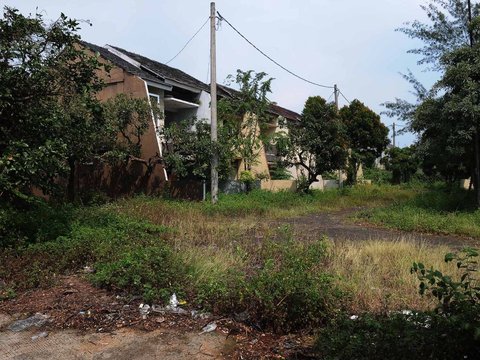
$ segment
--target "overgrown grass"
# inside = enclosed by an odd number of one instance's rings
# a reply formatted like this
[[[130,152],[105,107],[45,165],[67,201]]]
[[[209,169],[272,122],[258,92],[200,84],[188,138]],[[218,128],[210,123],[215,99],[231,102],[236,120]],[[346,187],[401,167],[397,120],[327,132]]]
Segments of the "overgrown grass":
[[[218,313],[248,312],[251,321],[265,328],[272,328],[280,332],[317,326],[341,309],[352,312],[374,311],[380,312],[386,309],[428,308],[432,303],[418,299],[414,277],[409,274],[409,265],[421,257],[433,264],[440,264],[446,249],[421,246],[406,242],[391,243],[377,242],[332,244],[321,238],[307,240],[295,237],[291,228],[277,225],[284,218],[319,211],[332,211],[354,206],[379,206],[395,201],[406,201],[420,193],[422,189],[391,186],[365,186],[305,195],[256,191],[246,195],[223,196],[217,206],[206,203],[197,203],[141,197],[88,208],[60,208],[48,211],[58,212],[60,216],[50,216],[38,227],[52,230],[49,236],[45,230],[23,231],[20,223],[33,224],[41,207],[18,220],[19,230],[5,244],[12,244],[11,239],[19,239],[15,246],[7,246],[0,253],[0,278],[8,284],[3,292],[10,294],[23,289],[52,284],[58,275],[73,273],[88,265],[96,271],[89,277],[96,285],[133,294],[140,294],[147,302],[162,302],[173,292],[188,301],[189,306],[206,308]],[[5,219],[2,232],[8,233],[9,222]],[[47,226],[53,220],[56,227]]]
[[[395,310],[413,309],[422,310],[430,309],[434,303],[433,299],[418,296],[418,282],[415,276],[410,275],[410,269],[414,261],[422,261],[443,272],[456,274],[457,270],[454,265],[445,263],[444,256],[449,251],[449,247],[414,243],[404,239],[393,242],[389,241],[339,242],[332,246],[328,271],[336,277],[338,285],[345,293],[352,295],[345,302],[345,309],[354,314],[365,312],[380,313]]]
[[[367,221],[371,223],[388,227],[408,231],[419,231],[423,232],[462,235],[480,238],[480,211],[475,209],[473,201],[473,193],[465,190],[457,189],[451,190],[440,187],[433,187],[425,191],[417,194],[416,196],[405,201],[397,201],[388,207],[371,209],[366,210],[358,214],[357,218]]]

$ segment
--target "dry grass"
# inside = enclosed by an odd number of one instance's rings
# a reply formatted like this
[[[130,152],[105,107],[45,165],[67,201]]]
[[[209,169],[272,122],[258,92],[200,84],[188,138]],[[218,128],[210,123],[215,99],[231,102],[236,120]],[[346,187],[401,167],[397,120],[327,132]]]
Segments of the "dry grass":
[[[227,275],[230,269],[240,269],[248,273],[250,268],[255,267],[255,254],[263,240],[294,235],[296,241],[305,241],[301,234],[292,234],[292,229],[273,228],[270,224],[282,221],[278,219],[321,211],[332,211],[354,206],[379,206],[412,198],[420,190],[389,187],[366,187],[344,192],[326,192],[310,198],[279,194],[279,201],[270,195],[254,194],[250,197],[239,196],[225,199],[217,208],[205,203],[196,203],[147,198],[142,197],[118,202],[113,205],[114,209],[172,229],[169,240],[182,257],[195,268],[195,276],[200,282],[213,281]],[[330,247],[330,255],[324,266],[326,271],[338,277],[337,283],[349,296],[344,299],[344,306],[353,312],[432,308],[434,301],[418,295],[418,280],[408,271],[415,260],[451,274],[455,269],[443,261],[445,254],[451,250],[447,247],[413,243],[404,239],[397,241],[338,242]]]
[[[447,247],[415,243],[409,240],[401,239],[395,242],[389,241],[381,241],[353,242],[347,241],[333,245],[328,266],[330,271],[338,277],[338,284],[352,294],[346,301],[347,308],[354,313],[368,311],[378,312],[407,309],[416,309],[420,310],[431,308],[435,303],[434,299],[422,297],[418,294],[418,281],[415,275],[411,274],[409,270],[414,261],[423,263],[428,267],[432,267],[448,274],[455,274],[457,270],[454,264],[444,262],[444,255],[452,250]]]

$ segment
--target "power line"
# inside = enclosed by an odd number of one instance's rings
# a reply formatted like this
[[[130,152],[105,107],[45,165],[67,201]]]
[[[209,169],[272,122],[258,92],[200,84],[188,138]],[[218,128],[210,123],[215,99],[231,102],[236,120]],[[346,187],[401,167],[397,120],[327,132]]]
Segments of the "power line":
[[[203,28],[207,23],[210,19],[208,16],[206,20],[203,24],[195,33],[186,43],[176,55],[164,64],[168,64],[172,61],[181,53]]]
[[[341,91],[340,89],[339,92],[344,99],[345,99],[350,106],[351,103],[345,96]]]
[[[265,57],[278,66],[287,72],[301,80],[311,84],[319,87],[332,89],[334,88],[333,86],[329,86],[316,83],[298,75],[292,71],[288,69],[276,61],[261,50],[249,40],[238,30],[226,19],[217,11],[218,17],[219,15],[220,20],[224,20],[231,28],[247,42]]]

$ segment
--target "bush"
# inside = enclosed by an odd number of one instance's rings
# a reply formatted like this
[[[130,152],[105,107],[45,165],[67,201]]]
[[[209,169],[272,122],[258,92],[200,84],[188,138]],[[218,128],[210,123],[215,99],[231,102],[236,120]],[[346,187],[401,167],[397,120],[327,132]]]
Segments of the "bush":
[[[366,315],[354,320],[344,316],[335,321],[321,331],[314,347],[320,358],[327,360],[332,359],[383,359],[407,359],[411,360],[416,359],[478,359],[480,355],[480,343],[471,337],[469,331],[462,326],[462,320],[455,317],[445,317],[435,313],[415,313],[408,315],[402,314],[380,315]]]
[[[326,243],[322,240],[309,244],[288,240],[281,242],[268,242],[263,251],[261,268],[251,279],[249,287],[248,302],[257,319],[264,325],[273,327],[274,331],[283,333],[293,330],[308,328],[324,323],[335,312],[335,306],[340,294],[333,283],[333,277],[321,268],[326,256]]]
[[[170,247],[165,244],[160,242],[155,246],[134,249],[126,251],[119,256],[117,260],[110,261],[106,260],[99,262],[95,265],[96,272],[92,277],[94,284],[112,289],[123,290],[136,294],[141,294],[146,302],[151,302],[161,300],[167,300],[172,293],[181,291],[181,285],[184,284],[185,271],[183,266]]]
[[[445,256],[445,262],[455,261],[462,271],[459,281],[434,269],[428,269],[421,263],[414,263],[411,271],[419,276],[420,284],[420,294],[433,296],[439,300],[436,311],[406,314],[366,315],[354,320],[343,316],[321,331],[316,344],[316,349],[321,357],[327,359],[463,359],[480,357],[480,289],[473,275],[478,271],[478,252],[473,249],[466,249],[459,253],[450,253]]]
[[[372,180],[372,183],[377,184],[384,184],[391,183],[392,181],[392,173],[389,171],[382,169],[374,167],[370,168],[366,166],[363,170],[363,178],[365,179]]]

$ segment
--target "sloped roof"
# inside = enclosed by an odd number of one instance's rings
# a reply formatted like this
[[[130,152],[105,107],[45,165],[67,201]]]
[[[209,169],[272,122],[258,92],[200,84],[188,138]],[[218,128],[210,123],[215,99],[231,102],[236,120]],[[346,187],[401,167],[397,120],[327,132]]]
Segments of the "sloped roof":
[[[140,77],[145,80],[164,83],[165,79],[169,80],[210,93],[210,85],[206,84],[190,75],[180,70],[161,63],[143,56],[115,46],[110,47],[124,54],[140,64],[145,68],[138,67],[122,58],[111,51],[108,48],[82,41],[81,44],[100,54],[102,57],[132,74]],[[272,103],[269,110],[273,114],[281,116],[287,119],[296,121],[300,120],[300,114]],[[239,91],[217,83],[218,95],[225,97],[233,97],[239,94]]]
[[[162,82],[165,80],[158,77],[126,61],[113,53],[106,48],[93,44],[81,40],[81,44],[86,47],[95,52],[100,54],[100,56],[123,69],[131,74],[139,76],[143,79],[155,82]]]
[[[209,92],[209,85],[204,83],[190,75],[180,70],[161,63],[143,56],[123,49],[115,46],[111,47],[123,53],[145,66],[159,74],[165,78],[191,87],[203,90]]]

